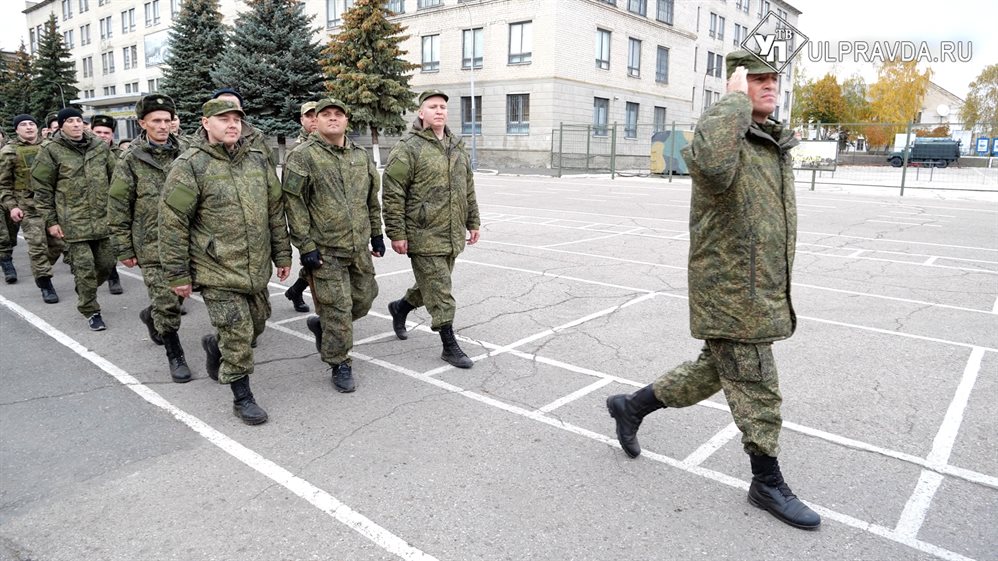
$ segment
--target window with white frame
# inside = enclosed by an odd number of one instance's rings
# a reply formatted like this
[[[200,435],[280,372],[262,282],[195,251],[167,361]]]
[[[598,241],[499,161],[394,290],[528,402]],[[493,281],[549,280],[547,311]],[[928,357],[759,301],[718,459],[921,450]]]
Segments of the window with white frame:
[[[98,0],[98,6],[102,6],[110,4],[110,1],[112,0]]]
[[[160,23],[160,0],[153,0],[150,2],[146,2],[144,6],[145,20],[145,26],[150,27]]]
[[[670,52],[669,48],[662,46],[657,46],[656,71],[656,82],[667,84],[669,81],[669,56]]]
[[[705,88],[703,98],[703,110],[706,111],[712,104],[717,102],[720,97],[720,93]]]
[[[639,109],[639,103],[627,102],[625,106],[625,121],[624,134],[625,138],[633,139],[637,138],[637,128]]]
[[[657,0],[657,12],[656,19],[661,22],[669,24],[673,24],[674,10],[674,0]]]
[[[423,72],[434,72],[439,71],[440,63],[439,53],[440,41],[440,34],[422,36],[422,55],[421,59],[422,63],[421,68]]]
[[[640,77],[641,55],[641,40],[633,38],[629,38],[628,57],[628,66],[627,70],[628,76],[635,77]]]
[[[90,24],[85,24],[79,28],[79,42],[80,46],[90,45],[91,41]]]
[[[103,41],[111,38],[113,29],[112,28],[111,16],[108,16],[99,20],[100,32],[100,39]]]
[[[103,89],[103,94],[105,97],[110,96],[116,95],[116,86],[105,86]]]
[[[417,0],[417,9],[427,8],[432,7],[439,6],[442,4],[442,0]]]
[[[386,9],[396,14],[405,14],[405,4],[404,0],[387,0],[385,4]]]
[[[124,69],[138,68],[137,45],[122,48],[123,56],[123,63]]]
[[[750,0],[736,0],[736,9],[748,14],[750,10]]]
[[[133,8],[121,12],[121,20],[122,34],[126,34],[130,32],[134,32],[136,30],[135,9]]]
[[[175,19],[179,13],[181,9],[182,0],[170,0],[171,18]]]
[[[509,94],[507,97],[507,134],[511,134],[524,135],[529,134],[529,94]]]
[[[66,20],[71,19],[73,15],[72,6],[73,0],[62,0],[61,4],[62,10],[62,20]]]
[[[462,30],[462,69],[477,68],[482,68],[483,64],[484,42],[484,32],[483,28],[475,28]]]
[[[102,70],[104,75],[114,73],[115,69],[114,55],[113,51],[109,51],[101,54],[102,64]]]
[[[89,0],[79,0],[79,13],[83,13],[88,11],[89,9]]]
[[[82,73],[84,78],[89,78],[94,76],[93,65],[93,56],[89,56],[82,59]]]
[[[608,136],[608,128],[609,98],[594,97],[593,122],[593,136]]]
[[[717,77],[722,77],[722,70],[724,66],[723,61],[723,55],[707,51],[707,56],[706,75]]]
[[[354,0],[327,0],[327,27],[329,28],[336,27],[342,24],[342,15],[353,6]]]
[[[667,108],[659,106],[654,106],[654,132],[659,132],[667,130]]]
[[[532,21],[513,23],[509,25],[509,45],[508,64],[523,64],[530,63],[532,58]]]
[[[605,70],[609,70],[610,66],[610,48],[611,32],[607,30],[597,28],[596,33],[595,53],[596,67]]]
[[[147,89],[149,93],[159,92],[159,79],[157,78],[155,79],[151,79],[147,80]]]
[[[647,0],[628,0],[628,11],[642,16],[646,16],[647,8]]]
[[[767,0],[760,0],[757,15],[761,19],[770,12],[770,2]]]
[[[66,48],[70,49],[74,48],[74,30],[68,30],[63,33],[63,41],[66,47]]]
[[[469,95],[461,98],[461,117],[462,135],[473,135],[480,136],[482,133],[481,125],[482,121],[482,105],[481,96],[474,96],[474,110],[472,110],[472,99]]]

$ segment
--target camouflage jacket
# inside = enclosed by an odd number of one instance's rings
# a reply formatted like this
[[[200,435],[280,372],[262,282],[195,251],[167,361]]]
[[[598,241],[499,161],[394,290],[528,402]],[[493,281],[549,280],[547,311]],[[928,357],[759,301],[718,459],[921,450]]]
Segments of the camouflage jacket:
[[[682,150],[693,182],[690,218],[690,242],[688,276],[691,332],[698,339],[725,339],[747,343],[768,342],[788,338],[795,331],[796,323],[790,292],[797,226],[794,181],[789,151],[797,142],[791,130],[774,121],[758,124],[752,120],[750,99],[744,93],[728,93],[703,113],[695,130],[692,144]]]
[[[137,258],[140,266],[159,264],[160,259],[158,245],[158,221],[159,205],[166,178],[174,160],[181,152],[178,138],[171,134],[168,143],[163,146],[151,145],[144,133],[135,139],[118,162],[111,183],[108,202],[108,220],[115,254],[118,260]]]
[[[263,152],[275,170],[278,165],[277,157],[266,142],[266,136],[243,118],[242,127],[241,142],[250,146]],[[182,141],[182,146],[186,144],[187,148],[206,141],[206,134],[203,127],[199,127],[195,132],[185,137]]]
[[[417,118],[412,128],[393,148],[389,156],[383,178],[383,212],[386,233],[391,240],[408,240],[408,253],[420,255],[455,255],[464,250],[466,231],[480,229],[480,219],[470,161],[462,140],[447,129],[443,140],[438,140],[431,129],[423,129]]]
[[[30,184],[30,169],[40,149],[40,143],[27,143],[16,136],[0,150],[0,202],[7,213],[19,205],[19,201],[32,196]]]
[[[303,143],[309,138],[310,134],[304,127],[301,127],[296,141],[299,145]]]
[[[205,286],[249,294],[265,290],[272,274],[272,266],[285,267],[291,265],[291,250],[286,227],[281,185],[264,152],[242,139],[231,154],[222,144],[210,144],[203,137],[176,159],[167,177],[159,212],[159,240],[160,262],[170,286],[190,284],[200,287]]]
[[[60,225],[67,242],[73,242],[106,238],[109,234],[106,215],[108,190],[116,161],[105,142],[86,130],[82,142],[73,142],[60,131],[55,134],[48,143],[43,143],[31,169],[31,182],[37,211],[45,221],[45,228]]]
[[[283,185],[285,196],[285,206],[293,244],[303,253],[319,248],[323,254],[348,257],[367,250],[371,236],[381,234],[380,177],[369,153],[346,138],[346,147],[333,146],[315,134],[289,154],[283,170]]]

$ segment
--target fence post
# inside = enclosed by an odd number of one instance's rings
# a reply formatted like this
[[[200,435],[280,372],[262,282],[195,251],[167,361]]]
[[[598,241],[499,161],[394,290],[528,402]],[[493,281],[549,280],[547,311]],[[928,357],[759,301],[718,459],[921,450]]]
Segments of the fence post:
[[[903,196],[905,184],[907,166],[908,168],[909,153],[908,146],[909,148],[912,129],[912,124],[910,121],[907,125],[905,144],[902,150],[903,162],[900,192],[900,196]]]
[[[589,165],[591,154],[591,125],[587,125],[586,134],[587,141],[586,142],[586,162],[585,167],[587,173],[589,170]]]
[[[616,146],[617,125],[614,121],[611,135],[610,162],[611,179],[615,179],[615,168]]]
[[[669,156],[667,163],[667,168],[669,175],[668,181],[671,183],[673,179],[673,172],[674,172],[672,164],[675,152],[676,134],[676,123],[674,119],[671,128],[671,146]]]
[[[557,176],[558,178],[562,177],[563,154],[564,122],[560,122],[559,129],[559,135],[558,158],[558,171]]]

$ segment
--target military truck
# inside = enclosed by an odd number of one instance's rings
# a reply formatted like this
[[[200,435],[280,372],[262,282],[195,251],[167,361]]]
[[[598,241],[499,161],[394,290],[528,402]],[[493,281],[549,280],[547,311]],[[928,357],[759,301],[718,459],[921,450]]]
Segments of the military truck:
[[[960,154],[960,141],[947,138],[920,138],[915,140],[908,152],[908,164],[944,168],[957,161]],[[904,152],[896,151],[888,154],[887,161],[894,167],[902,167],[904,160]]]

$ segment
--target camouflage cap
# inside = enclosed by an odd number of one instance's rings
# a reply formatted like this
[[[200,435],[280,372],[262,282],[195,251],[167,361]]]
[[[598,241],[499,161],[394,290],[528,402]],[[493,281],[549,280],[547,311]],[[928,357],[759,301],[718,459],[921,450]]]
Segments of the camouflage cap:
[[[725,59],[726,65],[726,77],[730,78],[734,71],[738,66],[742,66],[746,68],[748,74],[756,74],[777,73],[775,69],[761,60],[757,55],[744,50],[737,50],[727,54]]]
[[[342,110],[347,116],[349,119],[349,110],[343,102],[334,98],[326,98],[318,101],[315,107],[316,114],[329,107],[336,107]]]
[[[46,120],[45,122],[46,126],[50,125],[52,121],[58,121],[58,114],[54,112],[47,115]]]
[[[230,112],[236,112],[240,114],[240,116],[245,116],[244,112],[235,101],[221,99],[213,99],[204,103],[202,107],[202,112],[204,117],[210,117],[219,115]]]
[[[135,107],[136,114],[139,119],[144,119],[147,114],[156,111],[166,111],[170,113],[171,117],[176,115],[176,107],[174,101],[167,95],[157,93],[144,96],[137,101]]]
[[[300,115],[305,116],[308,112],[316,110],[317,102],[313,101],[309,101],[301,105],[300,110]]]
[[[91,119],[91,128],[101,126],[109,128],[113,131],[116,129],[116,120],[110,116],[104,115],[94,115]]]
[[[438,89],[431,89],[423,92],[419,95],[418,102],[420,106],[426,99],[437,96],[442,97],[445,101],[449,101],[449,97],[442,91]]]

